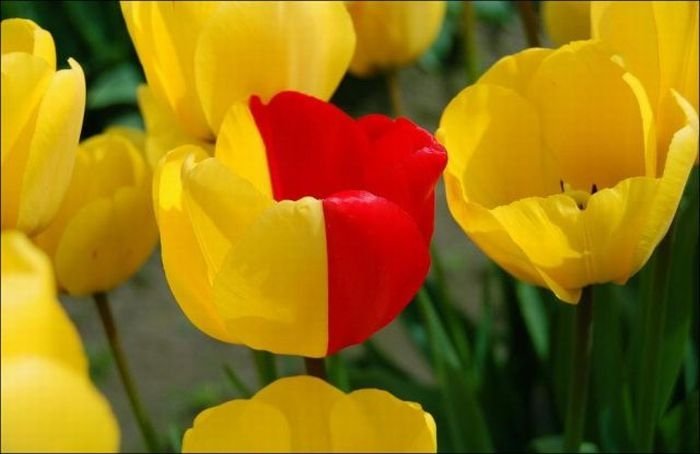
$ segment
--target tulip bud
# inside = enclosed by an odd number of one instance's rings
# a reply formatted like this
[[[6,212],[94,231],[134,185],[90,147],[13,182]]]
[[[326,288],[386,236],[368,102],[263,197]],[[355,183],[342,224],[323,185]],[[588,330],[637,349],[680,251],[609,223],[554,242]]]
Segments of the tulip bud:
[[[542,2],[542,16],[545,28],[550,39],[557,47],[573,41],[587,39],[591,37],[591,28],[590,1],[566,1],[556,0]]]
[[[378,72],[390,70],[409,65],[421,56],[435,40],[440,30],[446,11],[446,2],[442,1],[347,1],[346,5],[352,17],[357,39],[356,49],[350,67],[350,72],[358,76],[369,76]]]
[[[76,159],[76,165],[67,195],[53,223],[35,239],[38,245],[47,252],[53,261],[59,287],[74,295],[83,295],[111,289],[125,281],[140,268],[151,253],[157,240],[157,230],[152,209],[151,188],[151,170],[143,155],[143,133],[125,128],[112,128],[81,143]]]
[[[70,69],[56,71],[55,52],[52,36],[31,21],[23,19],[2,20],[2,99],[1,218],[2,229],[17,229],[29,234],[36,234],[49,223],[57,212],[68,186],[73,168],[85,107],[85,82],[82,69],[75,60],[69,59]]]

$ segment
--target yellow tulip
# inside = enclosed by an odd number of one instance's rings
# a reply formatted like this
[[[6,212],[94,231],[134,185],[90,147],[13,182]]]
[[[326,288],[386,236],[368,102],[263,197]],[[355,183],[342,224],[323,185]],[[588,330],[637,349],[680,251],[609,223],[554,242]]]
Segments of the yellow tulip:
[[[617,1],[592,1],[591,14],[593,37],[604,41],[621,59],[627,69],[638,77],[648,94],[655,117],[659,150],[657,157],[657,168],[662,169],[666,158],[666,152],[674,134],[684,122],[684,117],[676,108],[674,91],[683,96],[698,112],[698,66],[698,43],[700,39],[698,29],[698,1],[655,1],[651,2]]]
[[[345,394],[322,380],[308,376],[295,376],[280,379],[267,386],[249,400],[234,400],[205,410],[196,417],[193,427],[187,430],[183,439],[183,452],[436,452],[436,429],[432,416],[415,403],[402,401],[387,392],[375,389],[364,389]]]
[[[55,52],[52,36],[31,21],[22,19],[7,19],[2,21],[2,75],[1,106],[2,137],[1,160],[1,229],[17,229],[30,234],[37,233],[49,223],[59,208],[70,179],[82,124],[85,104],[85,82],[82,68],[72,59],[68,60],[70,69],[56,71]]]
[[[335,2],[137,2],[121,1],[122,11],[154,97],[170,110],[182,130],[195,139],[213,142],[227,109],[234,103],[247,100],[253,94],[266,100],[282,90],[295,90],[326,99],[330,98],[345,72],[353,52],[355,40],[351,21],[343,5]]]
[[[591,38],[591,2],[587,0],[581,1],[571,1],[555,0],[541,2],[543,23],[548,36],[557,47],[573,41],[587,39]]]
[[[378,72],[390,70],[409,65],[421,56],[435,40],[440,30],[445,14],[447,5],[445,1],[347,1],[346,5],[352,17],[357,39],[356,49],[350,67],[350,72],[359,76],[369,76]]]
[[[18,231],[3,231],[1,238],[2,255],[1,274],[2,294],[0,303],[2,328],[1,404],[2,424],[0,443],[3,452],[114,452],[118,450],[119,430],[114,416],[108,403],[90,381],[85,354],[76,330],[57,300],[50,264],[46,256]]]
[[[612,281],[621,285],[642,267],[668,229],[697,153],[698,119],[696,110],[682,97],[675,94],[676,108],[685,119],[669,146],[664,166],[658,170],[653,109],[639,79],[617,64],[601,43],[582,40],[556,50],[532,49],[501,59],[474,85],[464,90],[450,103],[443,114],[437,136],[448,151],[449,161],[444,175],[450,212],[467,234],[490,257],[519,279],[550,288],[562,300],[576,304],[584,286]]]
[[[143,135],[140,131],[123,128],[111,128],[104,133],[93,137],[81,143],[76,159],[76,165],[67,195],[54,221],[34,240],[50,256],[53,262],[59,287],[75,295],[83,295],[111,289],[125,281],[141,267],[154,248],[158,237],[152,206],[151,187],[152,173],[143,155]]]

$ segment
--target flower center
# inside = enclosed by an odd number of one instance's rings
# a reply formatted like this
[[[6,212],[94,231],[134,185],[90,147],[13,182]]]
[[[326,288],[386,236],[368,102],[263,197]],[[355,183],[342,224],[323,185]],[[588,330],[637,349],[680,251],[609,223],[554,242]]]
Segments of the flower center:
[[[597,185],[593,182],[590,192],[584,190],[574,189],[570,184],[565,182],[564,180],[560,180],[560,184],[561,192],[570,197],[575,201],[579,209],[584,210],[586,209],[589,198],[598,191]]]

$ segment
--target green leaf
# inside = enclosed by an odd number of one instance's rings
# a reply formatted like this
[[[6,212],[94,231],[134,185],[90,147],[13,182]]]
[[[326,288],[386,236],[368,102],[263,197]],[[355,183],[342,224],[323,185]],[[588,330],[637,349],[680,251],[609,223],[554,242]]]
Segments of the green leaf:
[[[251,390],[247,387],[243,381],[236,373],[228,364],[223,364],[222,367],[227,378],[229,382],[233,388],[240,396],[244,398],[248,398],[252,396]]]
[[[538,289],[530,285],[521,282],[517,282],[516,287],[516,292],[520,311],[524,319],[527,330],[539,360],[546,364],[549,357],[549,322],[545,308],[540,296]]]
[[[117,66],[98,77],[88,90],[87,97],[87,105],[88,109],[99,109],[121,104],[136,104],[137,99],[136,94],[137,87],[143,82],[139,73],[135,66],[131,63],[124,63]]]
[[[558,453],[563,451],[563,435],[547,435],[532,440],[529,446],[530,450],[537,453]],[[583,442],[579,450],[580,453],[597,453],[599,451],[596,445],[590,442]]]
[[[347,364],[341,353],[336,354],[325,358],[325,363],[329,382],[338,388],[345,392],[349,392],[351,390],[350,381]]]
[[[696,389],[686,400],[680,403],[670,410],[661,421],[659,425],[660,439],[660,443],[663,448],[663,452],[698,452],[700,448],[699,443],[700,434],[698,428],[700,422],[698,416],[700,412],[698,392]]]

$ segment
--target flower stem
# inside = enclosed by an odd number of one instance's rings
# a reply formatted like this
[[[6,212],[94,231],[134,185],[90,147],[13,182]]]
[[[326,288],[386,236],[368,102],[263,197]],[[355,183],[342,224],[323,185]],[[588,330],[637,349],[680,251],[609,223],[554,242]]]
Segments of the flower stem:
[[[392,70],[386,73],[385,77],[391,108],[392,114],[395,118],[403,115],[403,107],[402,103],[400,86],[398,78],[398,70]]]
[[[592,339],[593,304],[593,289],[591,285],[584,289],[579,303],[576,308],[573,336],[570,373],[569,380],[568,399],[566,416],[563,448],[564,452],[579,452],[583,437],[590,370]]]
[[[145,443],[150,452],[159,452],[157,437],[152,424],[143,406],[133,379],[128,367],[126,357],[123,350],[118,332],[114,320],[106,293],[102,292],[98,292],[93,295],[100,317],[103,326],[113,355],[119,372],[120,377],[126,392],[133,412],[139,427]]]
[[[315,358],[305,357],[304,359],[306,370],[308,375],[316,377],[325,380],[327,379],[325,366],[325,362],[323,358]]]
[[[274,356],[270,353],[265,351],[251,350],[254,358],[260,384],[263,387],[271,383],[277,379],[277,370]]]
[[[465,68],[468,84],[475,83],[478,78],[478,61],[477,48],[475,39],[476,31],[476,25],[474,8],[472,0],[467,0],[462,3],[463,7],[462,16],[462,34],[465,53]]]
[[[529,47],[540,47],[540,42],[538,32],[537,16],[534,7],[534,2],[527,0],[515,1],[518,8],[519,13],[525,32]]]
[[[638,403],[637,410],[638,417],[637,424],[637,449],[641,452],[652,452],[658,414],[657,403],[659,383],[659,375],[658,370],[660,363],[661,347],[666,316],[667,298],[672,251],[672,240],[675,224],[674,220],[668,232],[659,245],[653,262],[650,291],[645,294],[645,311],[644,318],[645,322],[641,363],[641,372],[639,388],[637,394]]]

